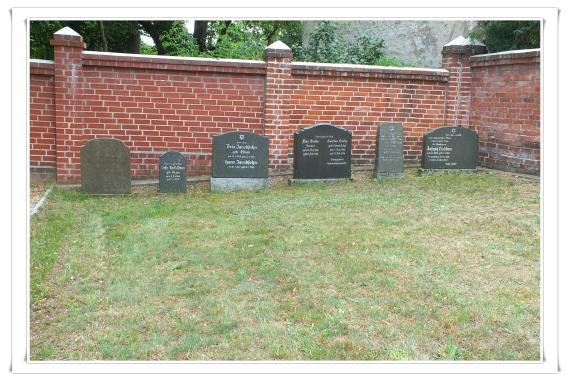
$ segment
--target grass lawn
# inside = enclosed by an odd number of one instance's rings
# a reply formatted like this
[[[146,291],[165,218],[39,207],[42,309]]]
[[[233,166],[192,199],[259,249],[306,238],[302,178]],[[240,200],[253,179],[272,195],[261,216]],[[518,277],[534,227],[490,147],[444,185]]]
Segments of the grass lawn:
[[[89,197],[74,190],[54,189],[47,203],[31,220],[31,304],[30,343],[32,360],[429,360],[540,360],[540,212],[539,181],[495,173],[418,176],[409,171],[404,178],[380,182],[361,176],[355,181],[332,185],[278,186],[263,191],[211,194],[203,184],[182,195],[157,195],[155,188],[135,188],[132,196]]]

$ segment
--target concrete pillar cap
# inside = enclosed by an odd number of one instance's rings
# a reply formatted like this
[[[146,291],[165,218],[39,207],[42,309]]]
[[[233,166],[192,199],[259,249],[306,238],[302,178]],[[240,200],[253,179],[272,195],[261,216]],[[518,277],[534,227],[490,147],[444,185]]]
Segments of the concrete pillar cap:
[[[291,59],[293,56],[292,50],[284,43],[280,41],[276,41],[267,47],[264,51],[264,59],[267,59],[269,57],[273,57],[285,59]]]
[[[453,40],[448,43],[444,45],[444,47],[453,46],[486,46],[486,45],[476,39],[466,38],[462,36],[459,36]]]
[[[275,42],[268,46],[266,49],[277,50],[291,50],[286,44],[281,41],[275,41]]]
[[[82,37],[78,33],[69,27],[65,27],[59,30],[54,33],[56,35],[62,35],[75,36]]]

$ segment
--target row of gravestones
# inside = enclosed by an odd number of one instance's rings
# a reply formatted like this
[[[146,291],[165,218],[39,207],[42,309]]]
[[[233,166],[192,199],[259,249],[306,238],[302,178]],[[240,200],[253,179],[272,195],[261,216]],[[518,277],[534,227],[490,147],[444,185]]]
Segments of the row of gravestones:
[[[213,191],[226,191],[265,188],[268,184],[269,141],[267,137],[248,132],[237,131],[213,137],[211,187]],[[318,124],[295,132],[294,140],[294,170],[293,181],[300,182],[326,181],[351,177],[351,166],[352,136],[347,130],[328,124]],[[81,150],[81,173],[82,191],[93,194],[130,194],[131,183],[130,174],[130,151],[119,139],[92,139]],[[426,169],[475,169],[477,161],[479,138],[476,132],[462,127],[442,127],[425,134],[423,142],[422,167]],[[400,177],[404,172],[403,137],[402,123],[383,123],[378,128],[376,142],[376,156],[374,174],[377,179]],[[186,158],[182,153],[170,151],[159,158],[159,191],[165,193],[186,192],[187,176]]]

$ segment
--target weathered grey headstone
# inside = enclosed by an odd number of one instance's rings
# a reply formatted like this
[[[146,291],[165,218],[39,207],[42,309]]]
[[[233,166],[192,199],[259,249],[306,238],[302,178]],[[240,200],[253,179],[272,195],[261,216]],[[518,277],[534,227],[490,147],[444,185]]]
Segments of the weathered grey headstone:
[[[351,150],[352,136],[348,130],[328,124],[319,124],[306,128],[302,129],[296,132],[294,138],[294,180],[307,180],[336,179],[351,178]]]
[[[185,193],[187,190],[187,183],[186,179],[187,175],[187,161],[185,156],[179,152],[169,151],[161,156],[159,160],[159,192],[164,193]]]
[[[225,192],[237,190],[260,189],[268,186],[269,139],[264,136],[249,132],[242,132],[238,131],[223,134],[213,137],[212,152],[212,165],[211,190],[215,192]]]
[[[88,193],[98,195],[123,194],[129,194],[131,190],[130,157],[130,152],[127,146],[121,141],[117,139],[105,138],[99,138],[88,141],[86,145],[81,148],[81,191]]]
[[[427,169],[475,169],[477,164],[478,155],[479,137],[475,131],[461,127],[441,127],[426,133],[423,140],[422,168]]]
[[[403,127],[401,123],[388,122],[380,125],[377,130],[376,147],[376,156],[374,172],[374,177],[378,179],[389,178],[394,178],[403,176],[404,168],[403,145]]]

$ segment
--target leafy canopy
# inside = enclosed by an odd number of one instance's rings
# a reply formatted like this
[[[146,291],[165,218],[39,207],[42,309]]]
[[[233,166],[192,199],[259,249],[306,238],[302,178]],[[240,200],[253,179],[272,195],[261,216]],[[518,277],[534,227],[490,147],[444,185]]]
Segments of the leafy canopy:
[[[339,38],[335,25],[328,21],[319,22],[310,36],[305,47],[302,42],[303,30],[303,21],[233,20],[196,20],[193,35],[187,31],[184,21],[94,21],[32,21],[30,33],[30,54],[32,58],[53,59],[53,50],[49,43],[54,32],[66,26],[70,27],[83,36],[88,50],[181,56],[243,59],[261,60],[266,47],[279,39],[292,48],[295,61],[302,61],[402,66],[401,62],[384,54],[384,40],[363,35],[357,36],[354,42],[348,43]],[[141,41],[141,34],[152,38],[154,45],[148,45]]]
[[[296,53],[303,61],[376,65],[393,66],[405,66],[404,63],[393,57],[387,56],[384,51],[385,43],[383,39],[379,38],[371,37],[365,34],[360,34],[350,43],[344,41],[338,36],[337,27],[329,21],[321,21],[316,26],[314,30],[310,35],[307,45]]]
[[[475,29],[470,36],[481,41],[486,44],[490,53],[512,50],[540,48],[540,21],[479,21]]]

